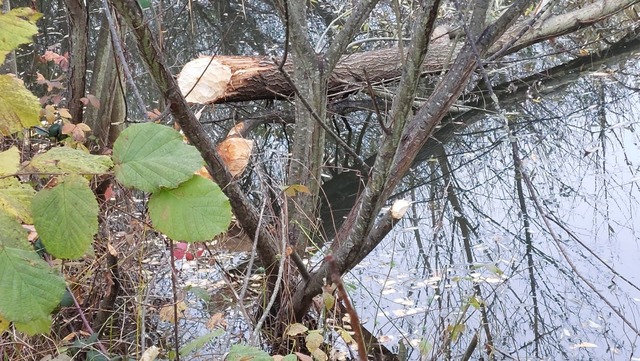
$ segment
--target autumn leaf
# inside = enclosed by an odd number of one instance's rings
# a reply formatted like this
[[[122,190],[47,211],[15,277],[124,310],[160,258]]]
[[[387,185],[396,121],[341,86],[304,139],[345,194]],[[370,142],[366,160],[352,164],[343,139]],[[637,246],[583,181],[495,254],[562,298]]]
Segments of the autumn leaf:
[[[90,127],[83,123],[76,124],[68,123],[62,127],[62,134],[71,135],[75,142],[83,142],[86,138],[86,133],[91,131]]]
[[[159,316],[162,321],[166,321],[171,323],[175,323],[174,314],[174,306],[170,304],[165,306],[160,309]],[[178,317],[182,316],[187,307],[186,303],[180,300],[176,305]]]

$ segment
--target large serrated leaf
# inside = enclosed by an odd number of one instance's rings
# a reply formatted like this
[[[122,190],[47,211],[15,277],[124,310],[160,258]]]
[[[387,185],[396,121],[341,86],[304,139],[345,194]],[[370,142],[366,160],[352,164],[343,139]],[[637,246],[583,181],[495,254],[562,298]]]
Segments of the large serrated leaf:
[[[17,220],[14,216],[10,215],[2,209],[0,209],[0,246],[16,248],[27,250],[31,247],[27,239],[27,232]]]
[[[30,91],[25,88],[23,83],[18,79],[10,75],[0,75],[0,114],[2,114],[2,121],[0,121],[0,134],[6,136],[22,130],[23,129],[39,125],[40,102]],[[5,33],[0,30],[0,34],[11,34]]]
[[[35,22],[41,17],[41,14],[30,8],[23,7],[14,9],[5,14],[0,14],[0,34],[10,34],[10,36],[4,36],[0,37],[0,64],[4,63],[6,55],[11,51],[15,49],[20,45],[32,42],[32,36],[39,32]]]
[[[35,252],[0,246],[0,315],[11,321],[21,323],[27,323],[47,318],[60,301],[65,291],[65,281],[49,267]]]
[[[14,324],[17,330],[32,336],[38,334],[45,334],[49,333],[51,325],[51,319],[49,315],[43,317],[32,320],[28,322],[23,323],[15,322]]]
[[[48,253],[59,258],[76,258],[82,256],[90,247],[92,240],[98,229],[98,204],[93,193],[89,187],[86,179],[78,175],[71,175],[60,179],[57,185],[50,189],[44,189],[34,196],[32,203],[34,225]]]
[[[22,184],[15,177],[8,178],[0,179],[0,207],[9,214],[17,218],[21,222],[27,224],[33,224],[31,210],[31,202],[36,191],[28,185]]]
[[[231,220],[231,208],[228,199],[216,184],[209,180],[199,176],[195,176],[175,189],[164,189],[152,195],[148,204],[150,216],[155,228],[175,240],[190,242],[203,241],[208,240],[227,230]]]
[[[55,147],[44,153],[39,154],[34,157],[26,168],[27,172],[52,173],[102,174],[107,172],[113,165],[111,158],[103,155],[93,155],[80,150],[67,147]]]
[[[195,148],[184,143],[180,134],[172,128],[153,123],[135,124],[123,131],[114,144],[113,151],[113,157],[115,165],[114,169],[116,177],[124,186],[136,188],[148,192],[154,192],[162,188],[174,188],[190,178],[204,163],[203,159]]]
[[[18,170],[20,163],[20,156],[18,148],[13,146],[7,150],[0,153],[0,176],[15,174]]]

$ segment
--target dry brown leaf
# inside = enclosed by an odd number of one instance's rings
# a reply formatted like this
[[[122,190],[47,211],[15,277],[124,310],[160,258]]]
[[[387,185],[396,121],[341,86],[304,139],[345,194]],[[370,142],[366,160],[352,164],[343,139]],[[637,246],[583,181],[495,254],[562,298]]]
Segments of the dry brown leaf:
[[[307,355],[304,354],[299,352],[295,352],[295,353],[299,360],[304,361],[313,361],[313,358],[311,356]]]
[[[228,137],[217,146],[217,150],[224,163],[232,176],[235,177],[244,171],[249,161],[251,154],[254,141],[238,137]]]
[[[167,321],[175,324],[173,305],[169,304],[161,308],[159,314],[161,320],[163,321]],[[183,310],[184,312],[187,308],[186,304],[182,301],[181,301],[176,304],[177,309],[178,317],[182,316]]]
[[[218,328],[226,329],[228,325],[227,321],[224,318],[224,314],[222,313],[217,313],[213,315],[212,315],[208,321],[207,322],[207,328],[210,330],[214,330]]]
[[[195,174],[201,176],[210,180],[213,180],[212,177],[205,166],[204,166],[195,172]]]
[[[62,128],[62,134],[71,135],[75,142],[83,142],[86,138],[85,133],[90,132],[90,127],[83,123],[75,124],[69,123],[65,123]]]

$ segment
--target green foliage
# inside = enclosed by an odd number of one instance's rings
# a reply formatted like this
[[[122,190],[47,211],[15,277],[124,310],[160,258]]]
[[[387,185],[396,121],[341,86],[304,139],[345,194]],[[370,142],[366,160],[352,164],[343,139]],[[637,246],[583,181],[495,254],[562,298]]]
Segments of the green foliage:
[[[191,178],[194,172],[200,168],[204,163],[198,151],[192,146],[185,144],[180,133],[169,127],[153,123],[147,123],[133,125],[122,132],[114,144],[113,151],[114,169],[116,177],[123,185],[139,189],[148,192],[154,192],[162,188],[174,188]]]
[[[102,155],[93,155],[83,151],[69,147],[56,147],[45,152],[34,156],[25,170],[29,172],[54,174],[61,173],[92,174],[102,174],[107,172],[114,165],[110,157]]]
[[[48,333],[51,322],[50,314],[60,303],[72,305],[71,295],[67,292],[64,279],[43,260],[42,244],[53,257],[69,259],[80,257],[90,249],[93,237],[98,231],[98,204],[88,182],[90,176],[108,174],[112,168],[117,180],[126,186],[153,193],[149,206],[152,220],[158,229],[177,240],[200,241],[210,239],[227,229],[231,219],[230,203],[217,185],[206,179],[192,175],[205,163],[195,148],[184,143],[182,136],[172,128],[152,123],[133,125],[125,130],[114,144],[113,157],[88,154],[81,144],[88,127],[82,124],[71,130],[73,141],[66,143],[73,146],[55,147],[34,156],[26,166],[21,167],[20,150],[14,146],[0,153],[0,333],[7,329],[10,321],[18,331],[29,334]],[[41,108],[39,100],[25,88],[21,80],[11,75],[0,75],[0,136],[7,136],[35,126],[40,126]],[[6,55],[20,45],[29,43],[38,30],[35,23],[41,15],[29,8],[16,8],[5,14],[0,14],[0,34],[11,34],[0,38],[0,63],[4,62]],[[21,183],[17,173],[51,177],[46,188],[38,192],[29,184]],[[45,109],[45,116],[51,128],[58,127],[57,136],[65,133],[56,117],[69,118],[50,104]],[[187,355],[224,331],[215,331],[186,345],[179,353]],[[26,230],[21,224],[33,224],[39,236],[33,246],[29,243]],[[100,353],[89,350],[86,355],[87,359],[102,359]],[[255,353],[257,359],[272,360],[266,353]],[[40,249],[38,254],[33,247]]]
[[[25,328],[34,328],[41,329],[45,321],[49,323],[49,315],[58,304],[65,291],[65,281],[55,272],[33,251],[15,248],[0,244],[0,314],[7,319],[15,322],[25,324]]]
[[[10,75],[0,75],[0,114],[2,114],[2,120],[0,123],[0,135],[9,135],[27,128],[39,125],[40,104],[37,98],[28,90],[24,86],[22,81]],[[1,31],[2,34],[10,34]],[[4,36],[0,38],[12,38]],[[0,56],[5,57],[1,54],[0,50]]]
[[[198,337],[180,348],[179,353],[180,356],[185,356],[201,348],[210,341],[214,338],[224,335],[225,331],[221,329],[219,329],[204,335]],[[171,351],[168,358],[172,360],[176,358],[175,351]]]
[[[34,10],[26,7],[14,9],[5,14],[0,14],[0,34],[10,34],[10,36],[4,36],[0,37],[0,63],[4,63],[6,55],[21,45],[32,42],[32,36],[39,32],[35,22],[43,15]]]
[[[16,219],[16,218],[10,215],[0,208],[0,245],[26,250],[31,249],[27,241],[26,231]]]
[[[151,1],[149,0],[138,0],[138,2],[140,6],[142,9],[146,9],[150,8],[151,4]]]
[[[98,232],[98,205],[94,195],[90,188],[86,179],[78,175],[70,175],[60,179],[58,184],[54,187],[49,189],[44,189],[35,196],[32,203],[34,224],[48,253],[59,258],[76,258],[82,256],[90,247],[93,237]]]
[[[26,333],[28,335],[44,334],[48,333],[51,325],[51,318],[48,316],[28,321],[23,323],[19,322],[14,322],[15,327],[18,331]]]
[[[5,178],[0,180],[0,209],[4,209],[4,211],[13,216],[18,220],[24,223],[29,224],[33,223],[31,213],[31,203],[32,199],[35,194],[35,190],[28,185],[20,183],[17,178]]]
[[[155,228],[164,233],[172,239],[189,242],[204,241],[212,238],[226,230],[231,222],[231,208],[227,198],[216,184],[209,180],[199,176],[194,176],[189,181],[185,182],[175,189],[164,189],[152,195],[148,205],[150,216]]]
[[[268,353],[257,348],[252,346],[242,345],[233,345],[226,359],[226,360],[231,361],[271,361],[273,360]]]

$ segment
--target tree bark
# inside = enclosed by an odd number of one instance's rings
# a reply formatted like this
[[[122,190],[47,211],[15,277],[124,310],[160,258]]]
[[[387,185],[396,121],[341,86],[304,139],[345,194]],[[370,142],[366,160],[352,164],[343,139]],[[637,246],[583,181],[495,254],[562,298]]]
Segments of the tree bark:
[[[90,127],[95,138],[96,145],[100,148],[111,145],[117,136],[122,125],[113,125],[123,123],[126,117],[126,107],[124,95],[124,87],[118,75],[121,74],[116,61],[111,41],[111,36],[108,21],[103,17],[97,43],[97,53],[94,62],[92,80],[90,86],[89,93],[96,97],[99,101],[99,107],[91,105],[86,108],[86,124]]]
[[[69,90],[68,107],[74,124],[83,123],[83,104],[80,99],[85,96],[87,45],[88,47],[88,13],[84,1],[80,0],[65,0],[68,13],[70,28],[69,34],[70,50],[69,85]]]

